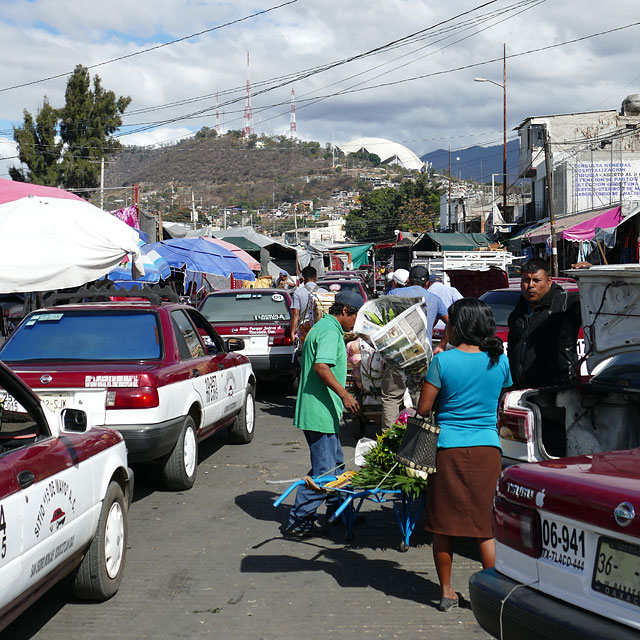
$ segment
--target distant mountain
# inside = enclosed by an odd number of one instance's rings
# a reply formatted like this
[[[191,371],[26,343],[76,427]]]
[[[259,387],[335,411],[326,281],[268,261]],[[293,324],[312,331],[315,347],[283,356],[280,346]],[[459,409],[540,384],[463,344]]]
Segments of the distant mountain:
[[[475,146],[451,152],[451,172],[452,176],[484,183],[489,183],[493,174],[499,174],[494,176],[495,182],[502,183],[503,167],[503,144],[494,146],[486,147]],[[519,152],[519,139],[507,141],[507,165],[508,181],[512,183],[516,180]],[[448,171],[449,165],[449,151],[445,149],[440,149],[421,156],[421,160],[432,163],[433,168],[438,171]]]

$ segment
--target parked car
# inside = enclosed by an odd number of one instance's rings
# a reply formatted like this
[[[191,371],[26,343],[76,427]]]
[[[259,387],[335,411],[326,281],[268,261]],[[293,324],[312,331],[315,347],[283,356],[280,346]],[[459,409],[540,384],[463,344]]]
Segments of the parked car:
[[[608,265],[573,271],[571,275],[578,279],[586,352],[585,375],[574,385],[513,391],[504,395],[499,411],[498,425],[505,462],[532,462],[553,458],[632,448],[640,445],[640,432],[637,426],[640,403],[640,336],[638,332],[640,265]]]
[[[640,635],[640,522],[635,511],[640,505],[640,448],[630,450],[590,454],[527,465],[515,465],[503,471],[494,501],[493,520],[496,549],[495,569],[486,570],[472,576],[469,587],[472,609],[480,625],[495,638],[517,638],[522,640],[601,639],[629,640]]]
[[[221,336],[239,338],[244,341],[244,347],[240,352],[248,358],[257,377],[264,379],[271,379],[283,376],[293,377],[297,371],[294,359],[294,346],[291,339],[291,310],[292,292],[274,288],[270,289],[240,289],[216,291],[208,295],[202,302],[199,308],[201,312]]]
[[[254,407],[255,377],[247,357],[230,352],[244,347],[243,340],[229,339],[227,345],[198,311],[187,305],[161,302],[158,297],[148,293],[148,300],[133,302],[96,302],[58,306],[39,310],[28,315],[0,349],[0,356],[40,397],[49,408],[58,409],[72,404],[82,407],[91,417],[93,424],[112,427],[122,433],[126,443],[130,462],[155,462],[161,465],[164,484],[171,489],[189,489],[196,479],[198,454],[197,443],[223,428],[227,428],[231,441],[249,443],[254,435]],[[118,291],[118,296],[140,296],[140,291]]]
[[[73,573],[73,590],[78,597],[93,600],[104,600],[115,594],[121,582],[127,549],[127,513],[133,491],[133,475],[127,464],[125,444],[120,434],[108,428],[92,426],[90,416],[75,403],[53,413],[10,369],[0,362],[0,585],[0,631],[4,628],[47,590],[67,576]]]

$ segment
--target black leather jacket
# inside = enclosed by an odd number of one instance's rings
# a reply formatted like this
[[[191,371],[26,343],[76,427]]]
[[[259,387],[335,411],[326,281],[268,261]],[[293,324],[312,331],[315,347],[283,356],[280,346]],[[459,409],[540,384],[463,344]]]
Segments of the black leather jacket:
[[[559,285],[552,283],[551,289],[532,310],[529,304],[522,295],[509,317],[508,357],[515,388],[544,387],[576,381],[577,357],[576,347],[581,318],[578,292],[566,292]]]

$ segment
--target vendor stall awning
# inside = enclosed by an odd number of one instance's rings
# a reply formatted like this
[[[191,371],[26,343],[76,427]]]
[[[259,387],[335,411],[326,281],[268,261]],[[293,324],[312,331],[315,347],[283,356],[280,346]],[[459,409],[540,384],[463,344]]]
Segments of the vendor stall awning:
[[[490,242],[485,234],[477,233],[468,233],[470,234],[455,232],[451,233],[439,232],[428,232],[413,247],[414,250],[433,250],[428,244],[436,244],[436,250],[449,251],[472,251],[480,248],[489,246]]]
[[[584,212],[556,219],[555,228],[557,238],[577,242],[593,238],[597,228],[612,228],[618,226],[623,220],[620,206],[613,209]],[[524,236],[533,244],[546,242],[551,233],[549,221],[540,226],[527,232]]]

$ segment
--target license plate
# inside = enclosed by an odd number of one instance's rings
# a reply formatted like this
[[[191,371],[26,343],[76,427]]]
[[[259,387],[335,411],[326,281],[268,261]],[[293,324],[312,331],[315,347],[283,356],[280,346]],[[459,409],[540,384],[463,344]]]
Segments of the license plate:
[[[579,571],[584,571],[585,545],[585,533],[582,529],[542,516],[542,545],[541,560],[545,560],[553,564]]]
[[[19,413],[27,413],[25,408],[12,396],[5,391],[0,389],[0,403],[4,411],[9,411]]]
[[[66,407],[69,397],[68,395],[61,394],[57,394],[39,393],[38,395],[43,403],[53,412],[56,412]]]
[[[593,590],[608,596],[640,607],[640,546],[622,541],[606,538],[599,538],[592,583]]]

